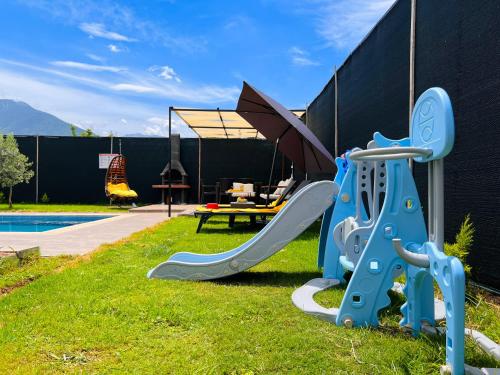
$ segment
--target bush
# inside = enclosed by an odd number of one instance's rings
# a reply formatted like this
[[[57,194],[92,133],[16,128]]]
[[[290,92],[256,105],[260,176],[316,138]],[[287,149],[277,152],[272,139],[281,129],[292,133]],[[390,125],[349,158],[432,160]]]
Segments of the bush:
[[[6,199],[5,195],[4,193],[0,191],[0,203],[5,203]]]
[[[472,247],[473,243],[473,238],[475,230],[468,214],[465,219],[460,228],[460,229],[455,238],[455,243],[451,244],[445,242],[445,253],[448,255],[454,256],[459,259],[462,263],[465,271],[468,276],[471,270],[471,266],[467,262],[467,257]]]
[[[50,200],[47,194],[48,193],[44,193],[41,198],[41,202],[47,204],[45,203],[49,203]]]

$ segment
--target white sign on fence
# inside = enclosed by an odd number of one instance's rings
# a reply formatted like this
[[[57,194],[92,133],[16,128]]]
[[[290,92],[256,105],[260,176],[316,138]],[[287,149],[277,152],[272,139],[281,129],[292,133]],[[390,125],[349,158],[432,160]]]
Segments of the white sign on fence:
[[[112,159],[119,154],[99,154],[99,169],[107,169]]]

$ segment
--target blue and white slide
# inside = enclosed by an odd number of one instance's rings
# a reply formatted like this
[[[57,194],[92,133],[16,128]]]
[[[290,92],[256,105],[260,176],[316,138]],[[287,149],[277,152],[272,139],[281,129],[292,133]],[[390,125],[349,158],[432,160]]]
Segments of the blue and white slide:
[[[334,203],[338,189],[338,185],[330,181],[319,181],[306,186],[294,195],[272,220],[254,237],[237,248],[226,252],[215,254],[201,254],[182,252],[172,255],[167,261],[160,264],[148,272],[148,278],[196,280],[209,280],[229,276],[246,270],[265,260],[279,251],[303,232],[314,222]]]

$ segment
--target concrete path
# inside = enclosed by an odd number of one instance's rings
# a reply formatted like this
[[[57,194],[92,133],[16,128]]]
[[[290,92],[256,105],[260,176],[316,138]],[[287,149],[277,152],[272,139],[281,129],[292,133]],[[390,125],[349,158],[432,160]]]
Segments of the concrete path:
[[[115,242],[134,233],[163,222],[169,219],[167,213],[151,213],[132,213],[120,214],[106,219],[53,230],[45,232],[35,233],[7,232],[0,233],[0,247],[10,247],[16,250],[32,247],[39,246],[42,256],[70,255],[81,255],[92,251],[103,244]],[[172,218],[189,212],[177,209],[172,212]],[[71,215],[68,213],[52,213],[55,215]],[[52,215],[47,213],[38,213],[41,215]],[[34,213],[29,213],[29,215],[37,215]],[[84,215],[79,212],[78,215]]]

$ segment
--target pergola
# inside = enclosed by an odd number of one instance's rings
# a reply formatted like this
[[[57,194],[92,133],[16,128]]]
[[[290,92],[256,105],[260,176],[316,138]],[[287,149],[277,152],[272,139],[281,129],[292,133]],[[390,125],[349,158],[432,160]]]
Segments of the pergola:
[[[197,134],[199,138],[226,139],[265,139],[265,137],[261,134],[235,110],[219,109],[200,109],[172,108],[173,111]],[[305,110],[291,110],[294,114],[300,117],[304,114]]]
[[[265,137],[260,133],[235,110],[223,109],[205,109],[185,108],[169,107],[169,143],[171,138],[172,111],[176,113],[178,117],[182,119],[186,125],[198,135],[199,143],[198,197],[200,196],[201,166],[201,139],[265,139]],[[171,215],[171,199],[172,195],[171,180],[171,171],[169,170],[168,208],[169,216]],[[305,110],[291,110],[297,117],[301,117],[305,112]],[[171,166],[171,154],[169,154],[169,166]]]

